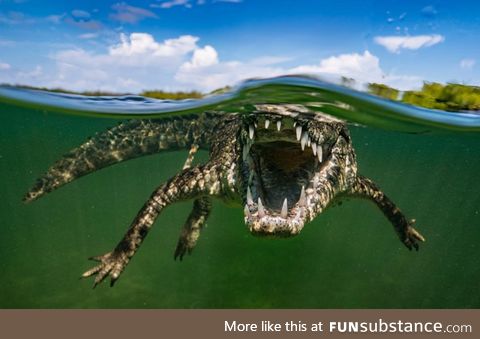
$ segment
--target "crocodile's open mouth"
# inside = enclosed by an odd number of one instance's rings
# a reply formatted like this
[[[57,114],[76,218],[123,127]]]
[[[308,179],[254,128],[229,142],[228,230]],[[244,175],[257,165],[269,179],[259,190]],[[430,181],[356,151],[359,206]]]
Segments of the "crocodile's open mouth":
[[[330,156],[329,146],[322,141],[322,136],[309,129],[308,121],[298,121],[294,118],[269,115],[257,115],[254,121],[250,121],[245,124],[245,128],[243,148],[243,160],[246,173],[244,177],[247,182],[244,203],[245,221],[251,232],[255,234],[287,236],[297,234],[308,219],[316,190],[322,171]]]

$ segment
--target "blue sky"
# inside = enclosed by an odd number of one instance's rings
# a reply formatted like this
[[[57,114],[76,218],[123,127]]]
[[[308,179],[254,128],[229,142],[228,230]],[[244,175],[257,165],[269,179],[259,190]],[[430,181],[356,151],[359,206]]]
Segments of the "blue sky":
[[[333,79],[339,76],[353,77],[361,84],[367,82],[381,82],[403,89],[418,88],[423,81],[458,82],[480,85],[480,1],[335,1],[189,0],[71,1],[19,0],[0,0],[0,83],[13,83],[81,90],[105,90],[123,92],[138,92],[144,89],[187,90],[192,89],[207,91],[253,77],[266,77],[284,74],[307,73]]]

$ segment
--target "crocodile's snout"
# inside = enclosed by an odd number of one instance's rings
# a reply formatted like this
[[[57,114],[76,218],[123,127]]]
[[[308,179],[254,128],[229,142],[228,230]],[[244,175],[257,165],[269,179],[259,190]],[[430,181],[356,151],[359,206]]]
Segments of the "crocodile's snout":
[[[343,161],[333,152],[340,136],[338,120],[325,116],[321,118],[313,116],[307,117],[290,112],[266,110],[264,109],[243,119],[243,131],[240,139],[242,143],[242,156],[240,166],[243,170],[244,215],[247,226],[252,233],[257,234],[289,236],[298,234],[306,223],[315,217],[324,207],[335,192],[345,188],[340,177],[344,172],[333,169],[338,161]],[[327,182],[332,185],[321,187],[322,182]],[[345,153],[350,157],[347,143]],[[332,191],[324,196],[323,190]]]

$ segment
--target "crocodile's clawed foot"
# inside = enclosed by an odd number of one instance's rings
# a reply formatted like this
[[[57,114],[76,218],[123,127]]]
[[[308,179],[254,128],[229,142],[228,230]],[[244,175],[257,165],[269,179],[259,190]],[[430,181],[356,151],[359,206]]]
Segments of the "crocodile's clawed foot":
[[[409,250],[415,249],[417,252],[419,248],[419,246],[418,242],[425,242],[425,238],[414,228],[411,226],[415,224],[416,221],[417,220],[413,219],[408,222],[408,226],[406,227],[404,232],[402,235],[402,241]]]
[[[186,243],[179,240],[179,241],[175,250],[174,257],[175,260],[179,259],[181,262],[183,259],[183,257],[188,251],[189,255],[191,250],[190,250],[187,248]]]
[[[176,247],[174,255],[174,259],[177,260],[177,258],[181,261],[182,261],[185,254],[191,254],[195,245],[195,242],[192,242],[192,240],[188,238],[188,234],[182,234],[179,239]]]
[[[100,264],[83,273],[81,277],[85,278],[96,275],[94,282],[93,289],[106,278],[110,275],[111,279],[110,286],[113,286],[116,281],[124,269],[128,262],[126,254],[113,251],[104,255],[90,258],[88,259],[100,262]]]
[[[177,258],[181,261],[186,253],[191,254],[199,238],[201,231],[205,225],[207,219],[208,219],[212,206],[211,198],[205,196],[194,200],[193,208],[186,222],[183,227],[175,250],[174,257],[175,261]]]

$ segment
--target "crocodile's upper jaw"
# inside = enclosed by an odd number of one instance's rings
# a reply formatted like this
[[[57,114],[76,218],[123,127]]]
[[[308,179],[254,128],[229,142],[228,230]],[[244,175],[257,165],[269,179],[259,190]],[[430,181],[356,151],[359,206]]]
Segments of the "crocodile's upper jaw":
[[[299,233],[305,223],[313,218],[318,184],[321,178],[325,177],[331,154],[332,145],[336,139],[335,135],[326,136],[319,133],[321,122],[271,114],[257,114],[254,119],[244,123],[244,130],[242,134],[243,152],[242,158],[244,183],[244,209],[245,221],[251,232],[260,235],[267,235],[290,236]]]

